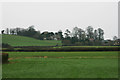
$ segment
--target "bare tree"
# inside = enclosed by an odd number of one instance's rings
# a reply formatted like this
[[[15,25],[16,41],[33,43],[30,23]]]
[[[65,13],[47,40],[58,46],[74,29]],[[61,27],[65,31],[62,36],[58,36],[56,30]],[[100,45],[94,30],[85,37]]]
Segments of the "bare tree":
[[[9,28],[6,28],[6,34],[9,34]]]
[[[114,36],[113,39],[113,41],[116,41],[118,39],[117,36]]]
[[[87,35],[88,39],[94,38],[93,37],[93,27],[89,26],[87,28]]]
[[[98,36],[99,40],[104,40],[104,36],[102,35],[104,35],[104,31],[100,28],[98,28]]]
[[[65,32],[64,35],[65,33],[65,38],[66,38],[70,37],[70,33],[71,33],[67,28]]]

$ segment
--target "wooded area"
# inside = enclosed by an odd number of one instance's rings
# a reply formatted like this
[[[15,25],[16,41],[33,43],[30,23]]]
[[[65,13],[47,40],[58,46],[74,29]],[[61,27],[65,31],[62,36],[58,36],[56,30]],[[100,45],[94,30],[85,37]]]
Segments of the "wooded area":
[[[36,31],[33,25],[27,28],[28,29],[20,28],[6,28],[6,30],[2,30],[1,33],[4,34],[17,35],[21,36],[25,36],[35,38],[41,40],[61,40],[63,45],[70,45],[68,46],[72,45],[85,46],[99,46],[103,45],[107,46],[110,45],[108,46],[115,45],[119,45],[120,38],[119,40],[117,37],[118,36],[114,36],[113,39],[114,40],[104,40],[104,30],[100,28],[96,29],[95,30],[92,26],[88,26],[86,29],[86,30],[76,27],[75,26],[71,32],[69,29],[66,29],[64,33],[63,34],[62,30],[60,30],[56,32],[51,32],[45,31],[41,33],[40,31]]]

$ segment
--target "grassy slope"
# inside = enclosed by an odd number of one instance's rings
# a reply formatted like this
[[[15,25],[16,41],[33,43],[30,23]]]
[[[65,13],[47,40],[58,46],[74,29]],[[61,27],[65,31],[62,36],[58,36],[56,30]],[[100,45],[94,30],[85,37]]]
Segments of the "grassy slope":
[[[10,58],[21,57],[22,57],[22,58],[16,59],[11,60],[9,61],[14,63],[8,64],[3,64],[3,70],[2,68],[3,74],[3,78],[7,77],[10,78],[117,78],[118,76],[118,59],[116,58],[110,58],[113,56],[118,56],[118,52],[114,52],[110,51],[112,52],[8,52],[10,56]],[[40,58],[36,57],[32,58],[23,58],[23,57],[29,57],[32,56],[64,56],[64,58]],[[76,58],[74,57],[79,57],[81,56],[85,56],[89,57],[90,56],[94,57],[99,56],[105,56],[105,58]],[[68,58],[68,57],[72,57],[73,58]]]
[[[61,41],[51,40],[38,40],[33,38],[21,36],[13,35],[2,35],[2,41],[3,43],[7,43],[11,45],[12,46],[53,46],[57,44],[57,43],[60,44],[61,44]]]

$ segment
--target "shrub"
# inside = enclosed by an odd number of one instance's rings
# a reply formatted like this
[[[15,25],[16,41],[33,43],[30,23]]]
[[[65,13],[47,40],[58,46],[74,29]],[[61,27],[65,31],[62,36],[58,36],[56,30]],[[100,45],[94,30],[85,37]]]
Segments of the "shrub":
[[[2,56],[2,63],[8,63],[8,53],[3,53],[1,54]]]
[[[2,47],[5,48],[10,48],[11,46],[10,45],[6,43],[2,43]]]
[[[14,49],[12,46],[6,43],[2,43],[2,51],[13,51]],[[0,45],[1,47],[1,43]]]

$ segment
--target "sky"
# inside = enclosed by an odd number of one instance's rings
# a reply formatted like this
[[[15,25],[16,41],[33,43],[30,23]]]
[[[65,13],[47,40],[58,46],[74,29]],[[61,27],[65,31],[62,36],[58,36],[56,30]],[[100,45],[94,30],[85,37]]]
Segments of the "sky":
[[[2,14],[1,18],[2,17],[0,25],[1,27],[2,25],[2,29],[9,28],[17,28],[15,27],[27,28],[32,25],[34,25],[36,30],[40,30],[41,32],[46,31],[51,31],[56,32],[60,30],[64,31],[63,32],[67,29],[69,29],[71,32],[74,27],[78,27],[83,29],[85,30],[88,26],[92,26],[95,29],[102,28],[104,31],[104,38],[107,39],[112,39],[114,35],[115,36],[118,36],[118,3],[116,2],[3,2],[2,5],[1,10]]]

